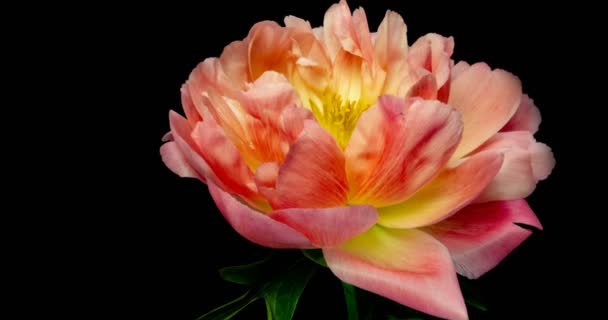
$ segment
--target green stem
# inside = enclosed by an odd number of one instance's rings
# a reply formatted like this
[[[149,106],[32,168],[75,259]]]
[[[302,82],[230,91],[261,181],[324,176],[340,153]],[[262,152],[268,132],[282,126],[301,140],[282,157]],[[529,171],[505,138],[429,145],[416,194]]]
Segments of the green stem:
[[[349,284],[342,282],[347,309],[348,315],[348,320],[359,320],[359,314],[356,295],[356,288]]]

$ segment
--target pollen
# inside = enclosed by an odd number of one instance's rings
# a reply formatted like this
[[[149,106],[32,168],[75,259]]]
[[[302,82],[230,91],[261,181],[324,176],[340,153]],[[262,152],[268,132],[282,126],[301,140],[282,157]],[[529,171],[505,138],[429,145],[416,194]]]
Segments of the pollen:
[[[370,107],[370,104],[366,104],[359,100],[352,101],[344,98],[335,93],[326,92],[316,101],[310,98],[309,103],[312,112],[317,120],[329,133],[333,135],[342,149],[344,149],[348,143],[355,127],[361,114]]]

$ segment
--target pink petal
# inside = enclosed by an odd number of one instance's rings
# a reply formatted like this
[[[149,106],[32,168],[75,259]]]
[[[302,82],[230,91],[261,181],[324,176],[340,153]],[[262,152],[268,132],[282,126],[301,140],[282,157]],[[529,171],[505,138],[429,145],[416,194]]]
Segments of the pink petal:
[[[180,90],[181,94],[181,104],[185,114],[188,120],[192,126],[198,122],[202,120],[202,116],[198,112],[193,100],[190,94],[190,91],[187,84],[183,84]]]
[[[374,46],[374,63],[386,72],[385,78],[381,92],[384,94],[403,96],[406,92],[399,92],[398,89],[404,83],[404,78],[408,78],[409,68],[406,57],[408,52],[407,33],[407,28],[401,16],[394,12],[388,10],[377,31]]]
[[[303,130],[300,136],[292,145],[284,163],[280,167],[276,185],[276,197],[269,199],[273,208],[277,209],[290,208],[319,208],[341,206],[345,204],[347,195],[347,187],[344,169],[344,157],[334,138],[313,120],[306,120]]]
[[[437,84],[434,76],[427,71],[423,69],[420,69],[413,73],[422,73],[415,82],[410,85],[405,96],[407,98],[412,98],[419,97],[426,100],[432,100],[437,98]]]
[[[226,136],[221,127],[211,118],[198,123],[192,133],[192,139],[197,144],[200,153],[213,171],[226,190],[232,193],[235,193],[248,199],[252,199],[257,197],[257,189],[253,180],[253,174],[230,139]]]
[[[273,212],[270,217],[285,224],[302,233],[317,247],[329,247],[338,245],[366,231],[376,223],[378,215],[377,210],[371,206],[346,206],[320,209],[304,209],[298,208],[278,210]]]
[[[220,57],[222,68],[235,87],[242,89],[245,89],[245,84],[251,81],[249,74],[248,49],[248,39],[244,41],[234,41],[225,47]]]
[[[375,227],[366,233],[336,248],[324,248],[323,253],[329,267],[336,276],[345,282],[388,298],[407,306],[438,317],[452,319],[467,319],[467,312],[449,253],[443,245],[426,233],[416,229],[404,230]]]
[[[503,155],[495,151],[488,151],[472,156],[456,166],[445,170],[438,176],[409,199],[399,204],[379,209],[380,216],[379,223],[384,226],[394,228],[414,228],[432,224],[447,218],[471,202],[490,183],[501,167]]]
[[[252,116],[266,123],[270,123],[277,122],[280,114],[287,107],[300,104],[298,96],[295,90],[283,75],[273,71],[266,71],[250,86],[248,90],[239,95],[239,100],[243,108]]]
[[[210,193],[219,209],[231,226],[242,236],[251,241],[260,245],[272,248],[311,248],[313,247],[309,240],[304,236],[290,227],[271,218],[261,212],[255,210],[241,202],[228,193],[224,191],[213,183],[208,184]]]
[[[541,117],[540,113],[538,109],[534,104],[533,100],[529,98],[529,96],[524,94],[522,98],[521,102],[516,112],[506,125],[500,130],[504,132],[509,131],[528,131],[533,134],[537,132],[541,121]]]
[[[345,150],[346,170],[350,188],[350,204],[372,204],[379,207],[395,204],[403,201],[413,194],[431,179],[436,176],[451,156],[459,141],[462,128],[458,113],[449,107],[437,101],[424,101],[419,99],[407,100],[391,96],[381,96],[376,104],[362,114]]]
[[[518,79],[508,72],[499,69],[492,71],[485,63],[478,63],[473,65],[459,76],[453,80],[448,104],[461,112],[464,125],[462,140],[454,154],[454,158],[459,158],[467,154],[482,144],[501,129],[509,120],[516,110],[521,100],[521,85]]]
[[[451,79],[452,81],[464,73],[464,71],[468,70],[470,67],[470,65],[465,61],[459,61],[459,62],[455,64],[452,68],[451,73]]]
[[[341,0],[340,3],[332,5],[325,14],[323,24],[324,40],[330,59],[334,60],[340,50],[343,50],[358,57],[364,57],[358,37],[348,5],[345,0]]]
[[[366,15],[364,9],[360,7],[353,12],[352,20],[355,32],[361,52],[362,58],[366,61],[371,64],[373,57],[373,49],[372,42]]]
[[[163,161],[168,168],[174,173],[181,177],[196,178],[200,178],[200,175],[191,167],[186,158],[175,142],[167,142],[161,146],[160,152]]]
[[[451,62],[450,58],[453,52],[454,46],[454,39],[451,37],[446,38],[438,34],[431,33],[419,38],[410,48],[408,55],[408,62],[415,67],[422,67],[431,72],[434,76],[436,80],[438,89],[442,87],[450,80]]]
[[[536,142],[531,133],[527,131],[515,131],[511,132],[502,132],[497,134],[474,152],[482,152],[490,150],[504,152],[505,158],[502,167],[496,176],[486,188],[475,202],[479,203],[498,200],[512,200],[524,198],[530,195],[534,190],[538,182],[545,179],[551,172],[555,164],[555,160],[550,148],[543,144]]]
[[[383,69],[389,71],[391,65],[398,61],[405,61],[408,50],[407,33],[407,28],[402,18],[399,14],[389,10],[386,13],[377,31],[374,45],[374,56],[375,62],[379,64]]]
[[[190,167],[203,182],[207,182],[207,179],[211,179],[221,185],[221,182],[217,178],[209,166],[198,152],[198,147],[191,138],[192,127],[190,123],[180,115],[173,111],[169,111],[169,116],[171,131],[171,136],[184,159]],[[172,171],[175,168],[169,167]]]
[[[468,278],[475,279],[492,269],[529,236],[532,232],[516,225],[513,223],[522,223],[542,229],[540,223],[524,199],[512,201],[502,201],[473,205],[466,207],[450,218],[425,229],[439,240],[449,249],[456,266],[458,273]]]

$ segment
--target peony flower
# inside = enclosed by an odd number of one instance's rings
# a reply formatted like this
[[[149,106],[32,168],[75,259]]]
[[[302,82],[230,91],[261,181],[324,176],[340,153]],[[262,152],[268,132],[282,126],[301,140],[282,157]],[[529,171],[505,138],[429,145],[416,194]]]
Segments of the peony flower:
[[[221,213],[239,234],[257,244],[273,248],[321,248],[330,270],[343,281],[435,316],[453,319],[467,319],[466,308],[458,284],[456,273],[475,279],[491,269],[532,233],[514,223],[543,228],[524,199],[551,173],[555,161],[549,148],[533,139],[542,118],[532,100],[523,93],[519,79],[510,73],[481,63],[453,62],[454,39],[429,33],[408,46],[405,23],[399,14],[389,10],[375,33],[370,32],[363,8],[351,12],[345,0],[328,8],[322,26],[313,29],[307,21],[291,16],[285,17],[285,27],[267,20],[254,25],[245,39],[228,44],[219,58],[208,58],[196,67],[181,89],[185,118],[172,111],[169,115],[171,130],[161,148],[162,161],[178,176],[196,178],[206,183]]]

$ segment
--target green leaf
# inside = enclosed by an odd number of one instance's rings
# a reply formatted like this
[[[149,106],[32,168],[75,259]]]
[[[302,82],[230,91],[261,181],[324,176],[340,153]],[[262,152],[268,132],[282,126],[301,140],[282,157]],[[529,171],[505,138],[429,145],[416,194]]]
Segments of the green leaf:
[[[262,290],[264,298],[266,303],[268,320],[291,320],[295,311],[299,299],[306,285],[316,270],[316,266],[302,258],[289,268],[286,273],[277,276],[266,286]]]
[[[321,249],[312,249],[308,250],[301,250],[301,251],[305,257],[306,257],[312,261],[324,267],[328,267],[328,266],[324,258],[323,253]]]
[[[271,261],[272,255],[270,255],[262,260],[245,265],[225,267],[219,270],[220,275],[224,280],[235,283],[243,285],[251,285],[259,281],[267,275],[269,267],[269,262]]]
[[[463,296],[465,300],[465,303],[473,308],[483,311],[487,311],[488,309],[483,302],[482,295],[475,281],[466,278],[461,276],[458,276],[459,283]]]
[[[342,282],[347,309],[348,315],[348,320],[359,320],[359,312],[357,302],[356,289],[352,285]]]
[[[227,303],[197,318],[196,320],[227,320],[231,318],[247,306],[252,303],[261,298],[258,292],[251,290],[234,300]]]

